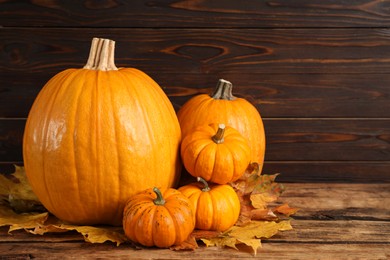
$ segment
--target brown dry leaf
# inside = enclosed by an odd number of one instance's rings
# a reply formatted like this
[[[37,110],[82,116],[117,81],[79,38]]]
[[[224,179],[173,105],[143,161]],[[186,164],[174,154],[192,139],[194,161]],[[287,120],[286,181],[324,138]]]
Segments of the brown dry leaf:
[[[253,209],[251,212],[251,219],[254,220],[277,220],[278,218],[276,214],[270,209]]]
[[[188,250],[192,250],[192,251],[199,247],[198,246],[196,239],[196,238],[193,234],[189,234],[191,235],[184,241],[181,244],[172,246],[168,249],[175,251]]]
[[[253,221],[244,226],[234,226],[219,236],[214,238],[208,239],[202,239],[206,246],[230,247],[237,249],[237,244],[244,244],[252,248],[255,256],[257,251],[261,246],[261,238],[269,238],[273,236],[280,231],[290,230],[292,227],[289,220],[285,221],[278,222],[270,221]]]
[[[286,203],[276,207],[273,211],[273,212],[285,215],[288,217],[296,213],[299,209],[297,208],[292,208]]]
[[[268,209],[269,204],[276,201],[278,199],[285,189],[283,185],[275,181],[278,174],[269,175],[261,174],[259,171],[260,168],[258,163],[251,163],[244,174],[240,179],[230,185],[235,189],[240,201],[241,207],[240,215],[236,225],[241,226],[248,224],[252,220],[277,220],[278,218],[272,211]]]

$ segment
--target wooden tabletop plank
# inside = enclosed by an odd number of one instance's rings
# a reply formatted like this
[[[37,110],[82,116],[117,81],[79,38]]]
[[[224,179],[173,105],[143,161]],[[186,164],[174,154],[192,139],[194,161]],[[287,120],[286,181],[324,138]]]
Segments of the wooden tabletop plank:
[[[315,183],[285,183],[287,189],[280,199],[280,203],[286,202],[301,209],[294,215],[292,222],[293,230],[281,232],[269,239],[262,241],[262,248],[258,250],[256,258],[310,259],[388,259],[390,255],[390,205],[389,200],[390,184],[347,184]],[[218,259],[234,258],[243,259],[254,259],[251,249],[239,246],[239,251],[226,248],[206,247],[202,245],[194,251],[183,251],[177,252],[165,249],[135,247],[128,243],[117,246],[109,241],[103,244],[92,244],[84,242],[81,235],[75,232],[69,232],[61,234],[51,234],[42,236],[30,234],[24,231],[16,231],[9,235],[3,227],[0,231],[0,256],[4,258],[37,259],[70,257],[101,258],[167,259]],[[329,215],[319,217],[324,212]]]

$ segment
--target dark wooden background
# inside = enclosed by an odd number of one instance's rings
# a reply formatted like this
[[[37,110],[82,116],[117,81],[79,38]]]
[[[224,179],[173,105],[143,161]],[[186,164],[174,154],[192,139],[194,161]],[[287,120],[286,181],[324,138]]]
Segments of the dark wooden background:
[[[12,164],[22,164],[22,137],[27,114],[41,87],[55,74],[69,67],[81,68],[86,62],[92,37],[104,37],[116,40],[116,62],[118,66],[135,67],[147,73],[161,85],[177,109],[193,95],[211,92],[220,77],[229,80],[235,85],[235,94],[248,99],[258,108],[264,120],[267,144],[264,173],[281,173],[277,180],[288,182],[390,182],[390,1],[366,0],[339,1],[335,0],[239,0],[178,0],[174,1],[152,0],[138,0],[134,1],[106,0],[63,1],[55,0],[12,1],[3,0],[0,4],[0,172],[12,171]]]

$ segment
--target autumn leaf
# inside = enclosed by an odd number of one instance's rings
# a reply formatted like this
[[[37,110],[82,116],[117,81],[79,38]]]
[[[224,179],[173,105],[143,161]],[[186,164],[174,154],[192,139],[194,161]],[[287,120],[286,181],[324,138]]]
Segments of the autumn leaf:
[[[190,236],[184,241],[180,244],[178,245],[174,245],[169,248],[171,250],[175,251],[190,250],[194,250],[199,247],[198,246],[195,235],[194,234],[190,234]]]
[[[277,213],[282,214],[288,217],[296,213],[299,209],[297,208],[292,208],[286,203],[277,207],[272,211],[275,213]]]
[[[253,221],[243,226],[234,226],[220,235],[216,237],[209,239],[201,239],[205,244],[207,246],[230,247],[236,249],[238,244],[244,244],[252,248],[254,255],[256,255],[257,251],[261,246],[261,238],[269,238],[275,235],[280,231],[284,231],[292,229],[291,222],[287,220],[279,222],[269,221]]]
[[[9,226],[9,233],[16,230],[24,229],[26,230],[35,228],[36,226],[43,225],[47,219],[49,215],[47,212],[43,213],[17,213],[12,209],[8,206],[4,205],[0,205],[0,226]]]
[[[285,189],[283,185],[275,181],[278,174],[267,175],[260,173],[260,168],[258,163],[251,163],[246,171],[240,179],[230,185],[235,189],[240,201],[241,207],[240,215],[236,225],[241,226],[246,224],[253,220],[277,220],[278,218],[272,210],[268,209],[270,203],[277,201],[278,199]]]
[[[61,232],[65,232],[74,230],[82,235],[85,241],[92,243],[103,243],[110,240],[118,245],[126,241],[128,241],[124,234],[122,227],[88,226],[80,226],[67,224],[50,215],[47,211],[41,212],[44,208],[32,190],[28,182],[25,174],[24,167],[16,166],[14,174],[0,174],[0,195],[2,199],[0,206],[0,226],[9,226],[8,233],[22,229],[30,233],[42,235],[46,233]]]
[[[3,201],[4,202],[9,204],[11,208],[18,212],[45,211],[45,209],[40,202],[36,196],[33,192],[25,174],[24,167],[16,166],[15,164],[15,172],[12,174],[0,174],[0,195]]]

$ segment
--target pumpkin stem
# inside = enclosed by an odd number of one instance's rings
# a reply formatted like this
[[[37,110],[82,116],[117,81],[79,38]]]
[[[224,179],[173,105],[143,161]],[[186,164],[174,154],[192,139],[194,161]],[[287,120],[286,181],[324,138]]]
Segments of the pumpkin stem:
[[[154,187],[153,190],[156,193],[157,197],[154,201],[153,201],[155,205],[164,205],[165,203],[165,201],[160,190],[158,188]]]
[[[219,80],[216,87],[214,92],[211,97],[215,99],[230,100],[235,100],[236,98],[232,93],[232,87],[233,87],[232,83],[228,81],[223,79],[219,79]]]
[[[206,192],[210,191],[210,188],[207,182],[201,177],[197,177],[197,181],[202,183],[204,186],[205,187],[201,189],[203,190],[201,191]]]
[[[220,124],[219,123],[217,132],[212,138],[212,139],[215,143],[219,144],[224,142],[224,138],[225,126],[224,124]]]
[[[115,41],[108,39],[97,38],[93,38],[90,51],[89,57],[84,69],[97,70],[106,71],[115,70],[119,69],[115,66],[114,59]]]

